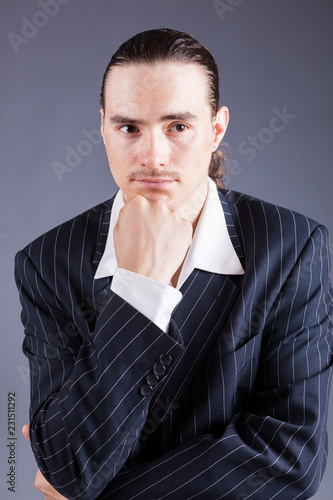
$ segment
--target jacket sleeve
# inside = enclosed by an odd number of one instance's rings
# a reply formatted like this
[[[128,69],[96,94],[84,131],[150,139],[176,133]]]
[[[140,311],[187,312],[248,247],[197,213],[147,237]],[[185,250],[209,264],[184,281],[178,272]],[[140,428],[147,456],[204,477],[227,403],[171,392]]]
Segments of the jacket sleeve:
[[[332,296],[330,284],[328,237],[325,228],[319,226],[313,232],[271,307],[264,324],[261,352],[254,390],[248,397],[247,408],[234,416],[218,435],[208,433],[181,443],[155,459],[132,467],[125,465],[98,499],[106,500],[142,498],[149,499],[206,499],[261,500],[265,498],[280,500],[306,499],[311,497],[317,490],[325,468],[327,455],[327,436],[326,431],[332,360]]]
[[[144,424],[155,386],[159,386],[172,370],[172,365],[182,353],[184,347],[175,339],[165,333],[109,289],[103,309],[99,312],[94,330],[81,339],[75,329],[71,316],[71,304],[66,306],[60,302],[55,290],[51,290],[35,264],[25,251],[20,251],[16,259],[16,278],[22,305],[22,319],[25,329],[24,352],[29,359],[31,385],[30,434],[33,451],[38,465],[45,478],[64,496],[71,499],[85,499],[94,500],[123,466]],[[150,377],[150,386],[145,380]]]

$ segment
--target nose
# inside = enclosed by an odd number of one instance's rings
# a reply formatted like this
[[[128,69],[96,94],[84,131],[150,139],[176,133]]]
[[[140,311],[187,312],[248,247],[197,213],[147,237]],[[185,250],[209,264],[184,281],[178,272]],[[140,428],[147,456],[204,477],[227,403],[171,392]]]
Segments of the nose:
[[[167,140],[162,132],[156,131],[150,131],[143,134],[140,141],[139,150],[139,162],[141,166],[146,167],[152,169],[156,169],[167,166],[169,159]]]

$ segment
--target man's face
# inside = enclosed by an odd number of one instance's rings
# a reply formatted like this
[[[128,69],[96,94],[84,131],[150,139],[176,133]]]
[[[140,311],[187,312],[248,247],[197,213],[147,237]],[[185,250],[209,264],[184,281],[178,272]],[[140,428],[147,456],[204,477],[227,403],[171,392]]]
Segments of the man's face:
[[[113,67],[107,78],[105,92],[105,111],[101,110],[102,118],[102,133],[105,139],[105,145],[111,171],[116,183],[130,200],[138,193],[152,201],[160,199],[167,201],[170,206],[183,213],[191,207],[195,210],[196,199],[207,192],[207,176],[212,153],[223,137],[228,121],[228,109],[221,108],[216,119],[212,119],[212,112],[208,97],[208,86],[207,77],[199,65],[168,62],[152,64],[131,64]]]

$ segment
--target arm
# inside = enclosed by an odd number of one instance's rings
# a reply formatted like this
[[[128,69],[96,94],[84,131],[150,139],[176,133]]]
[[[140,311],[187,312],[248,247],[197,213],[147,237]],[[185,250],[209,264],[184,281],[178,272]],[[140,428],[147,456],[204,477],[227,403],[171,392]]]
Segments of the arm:
[[[66,309],[48,286],[28,256],[23,251],[17,255],[17,279],[23,307],[22,317],[26,334],[23,350],[30,360],[31,386],[31,410],[30,437],[37,464],[45,477],[64,497],[94,500],[124,464],[144,423],[152,395],[141,395],[140,388],[161,354],[168,353],[175,361],[182,354],[183,347],[111,291],[107,300],[97,319],[94,330],[79,344],[76,336],[67,332],[71,319]]]
[[[70,286],[68,295],[64,300],[64,286],[58,294],[56,270],[52,276],[52,258],[48,258],[42,267],[41,249],[37,248],[33,259],[23,251],[17,255],[17,280],[23,308],[22,316],[26,334],[23,350],[30,360],[31,386],[31,415],[30,434],[32,446],[39,468],[47,480],[65,497],[94,500],[124,464],[145,422],[150,402],[155,392],[144,381],[155,365],[163,363],[161,355],[168,354],[167,367],[160,377],[159,388],[172,369],[172,365],[182,354],[183,348],[172,335],[168,335],[109,289],[104,306],[98,315],[93,330],[81,337],[73,327],[75,306]],[[171,247],[177,261],[169,266],[158,256],[157,263],[167,284],[184,257],[191,238],[191,225],[166,208],[164,204],[152,205],[142,199],[146,207],[161,210],[169,221],[169,234],[163,228],[164,240],[159,239],[160,248],[168,255]],[[80,278],[66,261],[56,259],[54,251],[54,260],[63,274],[62,282],[70,281],[73,289],[80,286]],[[147,245],[142,245],[144,258],[140,259],[135,251],[134,264],[137,260],[143,264],[142,275],[147,270],[155,272],[156,267],[151,256],[147,256]],[[182,228],[179,232],[183,254],[179,255],[179,247],[175,234],[178,222]],[[77,257],[71,259],[75,267]],[[182,229],[185,225],[187,238]],[[131,247],[132,239],[126,243]]]
[[[265,322],[262,343],[262,352],[258,367],[257,380],[246,410],[237,414],[219,434],[205,434],[181,443],[155,459],[132,467],[125,466],[109,485],[100,499],[169,498],[220,498],[241,500],[250,498],[257,500],[267,498],[280,500],[310,498],[318,488],[326,463],[327,442],[326,429],[332,358],[332,302],[329,274],[327,231],[319,227],[313,232],[270,310]]]
[[[46,481],[44,477],[38,468],[35,479],[35,486],[40,492],[44,494],[45,500],[68,500],[60,494]],[[25,438],[30,441],[29,434],[29,425],[25,425],[22,430],[22,432]]]

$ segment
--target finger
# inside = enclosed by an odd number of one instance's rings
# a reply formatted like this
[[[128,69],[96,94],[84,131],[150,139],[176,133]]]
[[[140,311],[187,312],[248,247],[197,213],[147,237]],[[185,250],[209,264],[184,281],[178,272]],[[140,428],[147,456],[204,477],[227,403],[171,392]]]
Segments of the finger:
[[[30,441],[29,432],[29,425],[27,424],[25,425],[24,425],[22,429],[22,433],[25,438]]]

